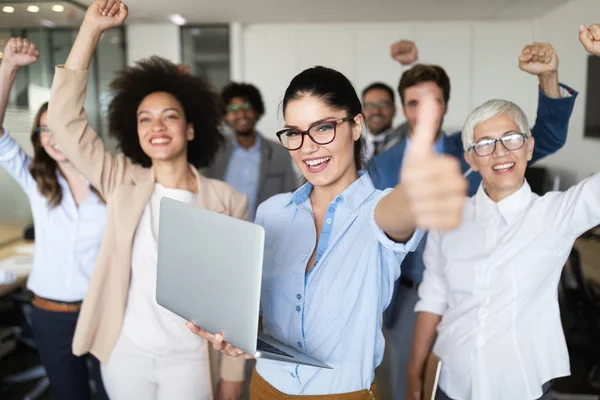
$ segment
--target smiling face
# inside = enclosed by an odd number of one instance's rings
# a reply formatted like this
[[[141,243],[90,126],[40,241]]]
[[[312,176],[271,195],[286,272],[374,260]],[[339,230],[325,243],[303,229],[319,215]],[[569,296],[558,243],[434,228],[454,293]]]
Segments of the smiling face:
[[[171,161],[181,157],[187,157],[187,143],[194,138],[194,130],[192,124],[187,123],[183,108],[177,99],[171,94],[164,92],[154,92],[143,99],[137,110],[137,124],[139,141],[144,153],[154,161]]]
[[[509,150],[500,142],[496,142],[494,152],[486,156],[480,156],[476,154],[474,149],[469,149],[465,154],[465,159],[474,171],[480,172],[488,195],[492,200],[497,202],[509,196],[519,190],[523,184],[527,163],[532,158],[534,146],[534,138],[528,137],[523,146],[515,150]],[[520,132],[518,125],[507,114],[503,113],[478,124],[473,131],[473,143],[487,139],[496,139]],[[506,144],[510,147],[519,147],[510,144]]]
[[[49,130],[47,126],[47,112],[45,112],[40,116],[39,131],[39,138],[41,146],[48,155],[54,160],[58,163],[62,163],[67,161],[66,156],[61,152],[60,147],[52,134]]]
[[[255,125],[256,125],[258,118],[257,112],[255,111],[250,102],[243,98],[239,97],[234,97],[227,106],[227,112],[225,116],[225,120],[230,127],[234,130],[237,135],[244,136],[249,136],[255,133]]]
[[[335,124],[335,137],[332,142],[324,145],[317,144],[308,137],[304,136],[302,147],[289,153],[306,180],[316,187],[328,187],[341,186],[335,190],[340,193],[355,180],[358,174],[355,163],[354,154],[355,141],[360,139],[363,121],[363,115],[359,114],[352,120]],[[333,108],[317,97],[306,95],[291,101],[287,104],[284,116],[287,128],[296,128],[304,132],[319,121],[335,121],[349,116],[347,111]],[[331,124],[326,123],[315,126],[325,135],[324,129],[331,129]],[[310,129],[312,135],[314,129]]]
[[[364,94],[363,101],[363,112],[365,116],[367,126],[372,134],[377,135],[391,128],[393,119],[396,113],[396,109],[393,103],[393,99],[385,89],[371,89]]]

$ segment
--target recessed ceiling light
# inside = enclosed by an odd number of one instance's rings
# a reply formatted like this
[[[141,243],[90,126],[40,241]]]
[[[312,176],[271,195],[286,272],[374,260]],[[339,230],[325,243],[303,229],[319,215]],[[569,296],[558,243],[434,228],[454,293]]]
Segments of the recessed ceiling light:
[[[53,10],[51,11],[58,12],[63,12],[64,10],[64,6],[60,5],[56,4],[58,5],[53,5],[51,9]]]
[[[27,11],[30,12],[35,13],[39,12],[39,7],[34,5],[31,5],[27,7]]]
[[[171,21],[175,24],[180,25],[184,25],[186,22],[185,18],[178,14],[171,16]]]
[[[8,13],[14,13],[15,10],[14,7],[10,6],[4,6],[2,9],[3,12]]]

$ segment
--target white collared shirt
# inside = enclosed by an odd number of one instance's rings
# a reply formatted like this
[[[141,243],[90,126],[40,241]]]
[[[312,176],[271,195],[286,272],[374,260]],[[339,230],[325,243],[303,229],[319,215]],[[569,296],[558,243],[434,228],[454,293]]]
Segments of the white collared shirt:
[[[433,352],[442,359],[440,388],[453,399],[507,399],[538,399],[542,394],[542,385],[551,379],[570,374],[569,359],[559,312],[557,288],[561,273],[576,238],[581,234],[600,223],[600,174],[596,174],[565,192],[552,192],[540,197],[533,193],[526,182],[517,192],[495,204],[488,196],[481,185],[476,195],[466,200],[462,227],[447,233],[433,232],[429,234],[424,256],[425,266],[424,280],[419,289],[420,300],[414,310],[442,315]]]

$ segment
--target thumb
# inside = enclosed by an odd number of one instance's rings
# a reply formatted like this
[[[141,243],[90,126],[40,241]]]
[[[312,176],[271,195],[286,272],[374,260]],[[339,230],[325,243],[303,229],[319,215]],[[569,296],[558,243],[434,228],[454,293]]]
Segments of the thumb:
[[[439,130],[442,117],[442,106],[431,92],[423,92],[420,98],[417,113],[416,125],[413,129],[413,134],[411,140],[411,145],[409,150],[409,156],[414,157],[425,157],[433,154],[433,147]]]
[[[590,52],[593,48],[593,38],[589,30],[585,25],[581,25],[579,29],[579,39],[582,44],[587,51]]]

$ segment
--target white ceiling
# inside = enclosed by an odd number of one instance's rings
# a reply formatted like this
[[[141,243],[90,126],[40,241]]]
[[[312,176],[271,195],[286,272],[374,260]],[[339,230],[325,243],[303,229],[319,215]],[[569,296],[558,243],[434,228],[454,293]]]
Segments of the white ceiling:
[[[360,22],[471,19],[526,18],[538,17],[571,0],[228,0],[171,0],[167,1],[151,0],[126,0],[130,10],[129,22],[167,22],[170,15],[181,14],[190,23],[207,23],[237,21],[245,23],[320,22]],[[17,10],[12,14],[0,13],[0,27],[39,26],[41,18],[48,19],[60,26],[77,24],[82,16],[83,12],[65,2],[29,2],[25,0],[0,0],[0,10],[3,5],[13,5]],[[66,12],[60,14],[49,11],[51,5],[57,3],[65,5]],[[25,5],[34,3],[40,6],[40,13],[34,14],[25,11]],[[90,0],[82,0],[83,5],[91,4]]]

